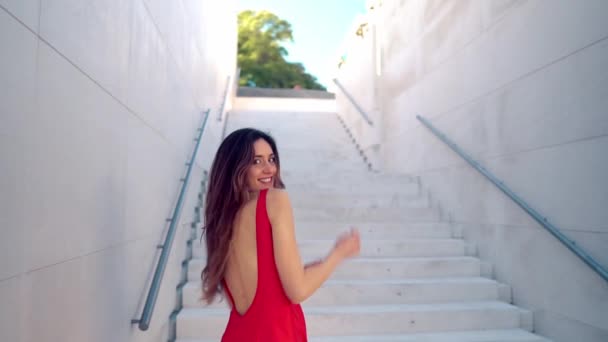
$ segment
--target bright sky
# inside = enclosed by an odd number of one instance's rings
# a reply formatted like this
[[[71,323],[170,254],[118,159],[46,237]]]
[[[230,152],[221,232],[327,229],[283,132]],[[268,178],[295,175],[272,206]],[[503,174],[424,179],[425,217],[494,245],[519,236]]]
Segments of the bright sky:
[[[287,59],[292,62],[301,62],[305,67],[307,72],[315,76],[322,85],[328,86],[331,81],[332,73],[337,63],[338,49],[357,15],[365,13],[365,0],[236,0],[239,11],[250,9],[256,11],[265,9],[288,21],[292,26],[294,43],[284,44],[289,53]]]

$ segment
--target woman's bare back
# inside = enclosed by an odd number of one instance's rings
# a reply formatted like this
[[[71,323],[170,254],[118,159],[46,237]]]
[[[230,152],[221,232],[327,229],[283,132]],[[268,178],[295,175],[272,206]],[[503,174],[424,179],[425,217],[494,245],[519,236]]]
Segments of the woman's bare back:
[[[228,254],[228,261],[225,275],[225,279],[234,301],[235,308],[240,315],[244,315],[253,302],[257,288],[258,272],[257,257],[256,234],[256,209],[257,197],[250,200],[237,212],[233,226],[233,237]]]

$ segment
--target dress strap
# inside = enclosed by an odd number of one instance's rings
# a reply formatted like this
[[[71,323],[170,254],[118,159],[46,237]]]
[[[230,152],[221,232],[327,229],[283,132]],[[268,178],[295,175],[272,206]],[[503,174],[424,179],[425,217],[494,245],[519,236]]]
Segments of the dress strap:
[[[267,211],[266,201],[267,197],[268,189],[260,190],[256,210],[256,236],[258,275],[258,286],[262,286],[264,288],[263,284],[269,277],[274,267],[274,260],[272,234],[270,222]]]

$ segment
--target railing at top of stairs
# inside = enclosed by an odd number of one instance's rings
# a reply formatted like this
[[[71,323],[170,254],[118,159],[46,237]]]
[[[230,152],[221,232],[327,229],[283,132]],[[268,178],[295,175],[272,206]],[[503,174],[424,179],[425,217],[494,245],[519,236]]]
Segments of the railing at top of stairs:
[[[340,89],[349,100],[366,122],[371,126],[373,126],[373,122],[362,108],[350,94],[343,86],[339,81],[338,79],[333,79],[333,81]]]
[[[222,100],[218,114],[217,121],[222,121],[224,118],[224,110],[226,102],[228,98],[232,97],[232,94],[236,94],[236,90],[238,89],[238,83],[240,76],[241,69],[237,68],[233,78],[231,75],[227,76],[223,95]]]
[[[488,179],[525,211],[536,221],[547,230],[562,243],[575,254],[592,269],[605,280],[608,281],[608,271],[604,268],[592,257],[584,250],[573,241],[568,238],[554,225],[545,217],[541,215],[510,189],[500,180],[491,173],[462,150],[458,145],[453,142],[444,134],[438,130],[426,119],[417,114],[416,118],[441,140],[449,146],[454,151],[469,163],[473,167]]]
[[[185,177],[180,179],[182,183],[178,199],[174,209],[172,217],[167,219],[170,225],[163,244],[158,246],[162,251],[158,261],[156,267],[152,281],[140,319],[132,319],[131,324],[138,324],[139,329],[143,331],[148,330],[152,316],[160,289],[161,284],[177,227],[184,201],[191,173],[197,153],[199,147],[209,114],[209,108],[205,113],[201,127],[197,129],[197,137],[193,139],[196,143],[190,159],[186,164],[187,170]]]

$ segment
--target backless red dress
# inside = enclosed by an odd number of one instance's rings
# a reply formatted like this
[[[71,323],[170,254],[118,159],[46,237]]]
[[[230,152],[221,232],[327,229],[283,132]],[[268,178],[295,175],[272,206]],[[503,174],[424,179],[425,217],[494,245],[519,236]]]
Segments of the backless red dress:
[[[236,310],[232,296],[224,279],[223,286],[232,306],[229,321],[221,341],[226,342],[307,342],[306,325],[302,309],[299,304],[293,304],[284,292],[275,263],[272,234],[272,229],[266,209],[266,197],[268,190],[261,190],[256,207],[256,237],[258,272],[258,278],[257,289],[252,303],[248,310],[242,315]]]

